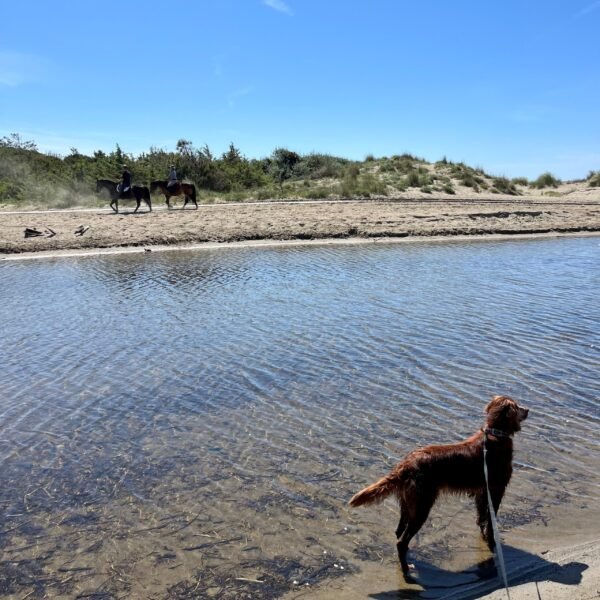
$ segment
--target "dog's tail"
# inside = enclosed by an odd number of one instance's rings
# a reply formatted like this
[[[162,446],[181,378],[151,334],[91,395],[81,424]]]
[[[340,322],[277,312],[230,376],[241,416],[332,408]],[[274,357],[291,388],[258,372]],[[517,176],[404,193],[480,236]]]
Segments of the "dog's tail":
[[[355,507],[382,502],[388,496],[393,493],[398,494],[399,490],[400,481],[397,474],[389,474],[373,484],[365,488],[353,496],[349,502],[350,506]]]

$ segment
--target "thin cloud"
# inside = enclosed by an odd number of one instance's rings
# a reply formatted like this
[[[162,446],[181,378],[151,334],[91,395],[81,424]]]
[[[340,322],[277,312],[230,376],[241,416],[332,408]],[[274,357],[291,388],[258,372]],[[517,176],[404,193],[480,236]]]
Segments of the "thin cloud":
[[[282,0],[263,0],[263,3],[267,6],[279,12],[292,16],[293,12],[289,6]]]
[[[229,94],[227,101],[230,108],[232,108],[235,104],[237,99],[252,93],[254,90],[253,86],[247,86],[247,87],[237,90]]]
[[[573,18],[576,19],[580,18],[598,9],[600,9],[600,0],[597,0],[586,6],[576,13]]]
[[[560,112],[559,110],[554,107],[545,105],[523,105],[525,106],[520,106],[511,111],[508,116],[511,121],[522,124],[533,123],[543,123],[557,118]]]
[[[0,53],[0,85],[11,87],[16,87],[27,83],[44,81],[47,77],[47,74],[50,68],[50,64],[45,59],[32,55],[4,51]]]

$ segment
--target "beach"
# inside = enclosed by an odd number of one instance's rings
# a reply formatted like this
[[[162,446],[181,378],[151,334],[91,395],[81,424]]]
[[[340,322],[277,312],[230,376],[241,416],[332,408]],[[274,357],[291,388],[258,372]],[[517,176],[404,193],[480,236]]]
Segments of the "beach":
[[[200,205],[199,210],[176,208],[170,211],[159,204],[151,214],[145,208],[134,214],[129,202],[118,214],[106,209],[81,209],[42,211],[0,211],[0,253],[6,255],[20,253],[111,248],[151,248],[155,246],[177,247],[196,244],[259,241],[329,240],[450,237],[455,236],[502,236],[600,232],[600,199],[597,193],[565,198],[529,197],[446,198],[442,197],[322,201],[283,201]],[[27,227],[41,234],[33,237],[24,237]]]

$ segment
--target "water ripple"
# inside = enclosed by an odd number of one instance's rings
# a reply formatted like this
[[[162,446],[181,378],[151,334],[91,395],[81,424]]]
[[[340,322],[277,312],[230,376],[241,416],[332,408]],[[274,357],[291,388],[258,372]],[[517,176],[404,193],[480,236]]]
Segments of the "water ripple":
[[[157,522],[183,510],[196,511],[201,497],[210,522],[238,523],[241,512],[256,532],[274,529],[262,521],[264,509],[285,533],[302,514],[306,530],[340,552],[353,553],[321,517],[340,514],[349,495],[418,444],[456,441],[481,426],[484,405],[495,392],[513,395],[533,409],[517,444],[517,472],[509,494],[529,499],[531,514],[548,511],[565,498],[598,499],[596,436],[599,422],[600,311],[597,242],[588,238],[531,242],[274,249],[119,256],[0,264],[0,340],[3,351],[3,383],[0,393],[0,460],[6,507],[16,514],[40,515],[41,522],[59,522],[48,515],[62,509],[64,522],[92,506],[103,507],[108,522],[129,522],[136,531],[145,525],[122,509],[138,501]],[[257,534],[257,546],[284,549],[286,533]],[[125,524],[116,539],[128,540]]]

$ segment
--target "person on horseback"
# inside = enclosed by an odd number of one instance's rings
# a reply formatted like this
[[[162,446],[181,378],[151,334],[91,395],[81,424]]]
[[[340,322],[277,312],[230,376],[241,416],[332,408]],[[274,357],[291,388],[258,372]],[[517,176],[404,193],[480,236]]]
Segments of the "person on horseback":
[[[117,185],[117,190],[119,193],[121,198],[125,198],[130,191],[131,187],[131,174],[127,166],[128,165],[123,165],[123,170],[121,178],[121,182]]]
[[[175,186],[178,182],[177,176],[176,169],[175,165],[171,165],[169,174],[168,178],[167,187],[169,189]]]

